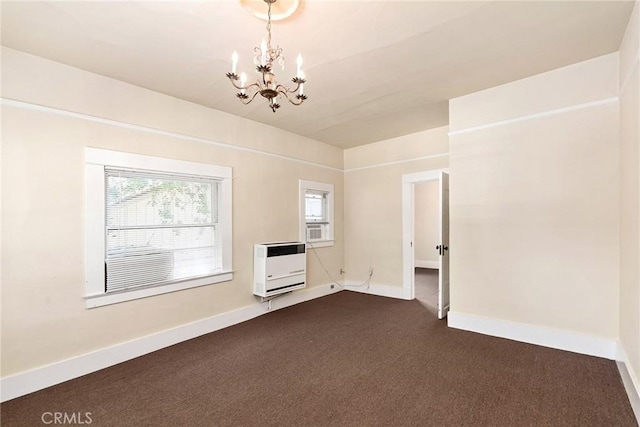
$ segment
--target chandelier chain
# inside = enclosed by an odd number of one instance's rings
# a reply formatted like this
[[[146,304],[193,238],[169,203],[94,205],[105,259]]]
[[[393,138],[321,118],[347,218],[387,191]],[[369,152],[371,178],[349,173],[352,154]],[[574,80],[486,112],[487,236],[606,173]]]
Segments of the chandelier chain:
[[[271,47],[271,2],[267,2],[268,4],[268,20],[267,27],[268,37],[267,46],[270,51]]]

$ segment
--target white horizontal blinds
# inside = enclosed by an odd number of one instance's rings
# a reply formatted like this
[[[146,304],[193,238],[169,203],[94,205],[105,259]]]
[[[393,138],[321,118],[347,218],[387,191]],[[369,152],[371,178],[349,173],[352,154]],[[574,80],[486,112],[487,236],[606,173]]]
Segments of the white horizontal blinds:
[[[311,190],[306,190],[305,196],[306,212],[306,223],[328,223],[328,210],[327,205],[328,193],[326,192]]]
[[[328,214],[328,197],[329,193],[315,190],[306,190],[305,195],[306,236],[308,241],[324,240],[328,230],[329,221]]]
[[[130,288],[177,281],[214,274],[222,270],[222,256],[218,238],[218,200],[220,181],[213,179],[193,176],[164,174],[145,171],[106,168],[106,178],[106,293]]]

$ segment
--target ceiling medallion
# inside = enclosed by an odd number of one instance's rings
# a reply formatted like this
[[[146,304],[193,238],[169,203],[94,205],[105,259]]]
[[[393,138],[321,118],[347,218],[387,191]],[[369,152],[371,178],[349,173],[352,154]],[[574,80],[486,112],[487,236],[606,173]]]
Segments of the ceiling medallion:
[[[300,0],[278,0],[276,3],[272,4],[271,17],[271,21],[278,21],[283,20],[293,15],[298,9],[300,5]],[[269,20],[268,14],[265,10],[264,4],[264,0],[239,0],[240,4],[253,15],[258,18],[265,21]]]
[[[259,47],[254,48],[255,55],[254,60],[258,77],[254,83],[247,84],[247,78],[245,73],[237,74],[238,53],[234,52],[232,56],[232,71],[226,74],[233,86],[240,91],[236,95],[245,106],[252,102],[258,94],[268,100],[269,106],[274,113],[281,106],[280,101],[283,97],[294,105],[301,105],[307,98],[304,92],[305,75],[301,69],[303,60],[300,53],[297,58],[297,69],[296,76],[291,80],[295,85],[294,89],[281,84],[277,83],[273,69],[273,63],[277,62],[284,71],[284,59],[281,47],[272,48],[271,37],[272,5],[279,0],[262,0],[268,5],[267,20],[267,41],[263,39]]]

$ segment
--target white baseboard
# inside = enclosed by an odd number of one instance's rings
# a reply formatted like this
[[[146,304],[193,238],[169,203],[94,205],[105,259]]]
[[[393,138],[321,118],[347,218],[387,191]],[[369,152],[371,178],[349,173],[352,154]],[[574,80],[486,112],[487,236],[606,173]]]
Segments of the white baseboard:
[[[439,261],[418,260],[415,260],[415,264],[414,262],[415,267],[420,268],[434,269],[438,269],[440,268],[439,263]]]
[[[342,290],[336,287],[332,289],[328,284],[293,292],[273,300],[269,303],[257,303],[181,326],[112,346],[6,377],[0,379],[0,401],[3,402],[82,376],[190,339],[246,321],[275,310],[334,293]]]
[[[450,311],[448,315],[448,326],[453,328],[476,332],[492,336],[510,339],[542,346],[615,360],[617,353],[617,341],[594,336],[542,326],[521,323]]]
[[[369,294],[400,299],[410,300],[410,290],[399,286],[394,286],[372,283],[368,286],[359,286],[362,282],[346,281],[344,284],[346,290]]]
[[[616,360],[619,371],[637,421],[640,423],[640,384],[638,377],[629,363],[624,351],[616,341],[574,332],[535,325],[526,324],[449,311],[448,316],[448,326],[455,328],[518,341],[599,357]]]
[[[636,421],[640,424],[640,379],[637,375],[632,366],[628,361],[626,353],[620,344],[618,347],[618,355],[617,364],[623,383],[631,404],[632,409],[636,417]]]

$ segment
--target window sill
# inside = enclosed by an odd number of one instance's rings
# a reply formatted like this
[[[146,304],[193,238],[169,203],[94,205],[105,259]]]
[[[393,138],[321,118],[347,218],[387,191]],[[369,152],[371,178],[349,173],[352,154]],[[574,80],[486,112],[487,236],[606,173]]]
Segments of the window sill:
[[[227,271],[211,276],[205,277],[174,283],[129,290],[125,290],[118,292],[106,293],[87,296],[85,298],[86,308],[89,309],[147,297],[178,291],[222,282],[233,280],[233,271]]]
[[[307,248],[314,248],[329,247],[334,246],[334,240],[321,240],[323,241],[319,241],[307,242],[306,245]]]

